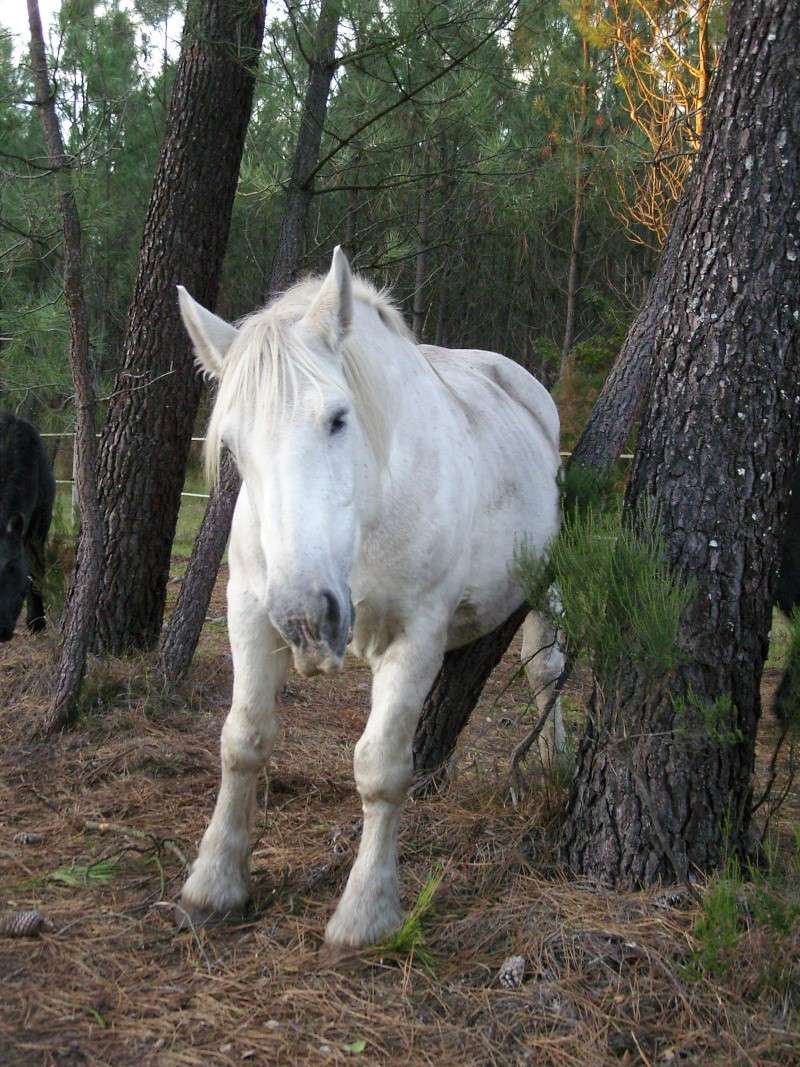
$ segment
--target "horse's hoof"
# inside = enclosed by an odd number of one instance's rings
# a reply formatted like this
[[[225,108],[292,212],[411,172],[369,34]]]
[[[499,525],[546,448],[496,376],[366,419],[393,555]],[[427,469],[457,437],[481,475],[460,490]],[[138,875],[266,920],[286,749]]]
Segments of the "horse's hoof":
[[[361,950],[340,944],[324,941],[318,951],[317,957],[319,966],[323,968],[336,968],[353,961],[361,958],[362,954]]]
[[[179,931],[196,929],[220,921],[217,913],[210,909],[206,909],[190,905],[182,901],[174,905],[174,918],[176,927]]]
[[[375,945],[384,941],[402,925],[403,914],[398,904],[383,900],[371,907],[367,906],[355,912],[339,906],[327,925],[325,933],[325,942],[332,950],[351,951]]]
[[[247,917],[247,905],[223,912],[211,908],[194,905],[182,899],[181,901],[175,904],[174,911],[175,924],[178,930],[195,930],[203,927],[220,925],[232,922],[240,922]]]

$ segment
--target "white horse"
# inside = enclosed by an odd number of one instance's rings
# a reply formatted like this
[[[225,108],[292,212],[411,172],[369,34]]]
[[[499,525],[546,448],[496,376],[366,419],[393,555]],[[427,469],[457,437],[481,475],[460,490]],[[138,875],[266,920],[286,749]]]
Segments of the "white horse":
[[[448,650],[471,641],[499,625],[523,600],[513,572],[514,549],[523,543],[542,554],[558,527],[559,421],[547,391],[519,365],[495,353],[418,345],[387,297],[351,273],[346,257],[337,247],[328,276],[305,280],[234,328],[198,304],[180,287],[181,312],[203,370],[220,381],[205,448],[212,475],[222,442],[232,451],[242,478],[229,546],[228,623],[234,668],[232,705],[221,736],[221,782],[217,804],[182,894],[180,910],[196,921],[240,911],[249,898],[249,842],[258,775],[271,753],[279,726],[273,707],[291,660],[302,674],[339,670],[347,646],[370,664],[373,676],[371,712],[354,754],[355,779],[364,810],[360,849],[325,937],[334,945],[359,946],[381,940],[402,922],[396,856],[399,815],[413,775],[412,742],[421,707]],[[561,669],[561,655],[554,646],[527,667],[541,707]],[[527,617],[524,646],[530,652],[553,643],[543,619]]]

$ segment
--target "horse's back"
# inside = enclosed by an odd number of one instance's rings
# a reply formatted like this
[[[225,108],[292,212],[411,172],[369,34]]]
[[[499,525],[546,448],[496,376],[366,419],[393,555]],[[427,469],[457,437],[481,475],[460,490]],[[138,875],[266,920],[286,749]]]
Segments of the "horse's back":
[[[551,452],[558,458],[559,440],[559,415],[551,396],[541,383],[518,363],[498,353],[476,349],[449,349],[431,345],[420,345],[420,349],[441,378],[453,391],[465,408],[471,408],[476,423],[488,400],[490,413],[498,400],[502,403],[502,399],[526,412],[534,426],[550,447]]]
[[[476,471],[478,498],[471,525],[469,575],[449,630],[448,648],[457,647],[494,628],[518,606],[523,596],[515,581],[513,562],[515,554],[524,542],[535,553],[543,552],[558,529],[559,417],[553,400],[541,384],[523,368],[500,354],[479,350],[451,350],[421,345],[421,350],[449,390],[469,426],[471,462]]]

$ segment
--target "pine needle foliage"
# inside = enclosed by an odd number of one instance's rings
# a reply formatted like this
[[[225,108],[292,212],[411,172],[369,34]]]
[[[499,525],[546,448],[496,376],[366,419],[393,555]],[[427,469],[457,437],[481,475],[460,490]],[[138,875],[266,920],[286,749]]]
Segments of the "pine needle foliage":
[[[736,972],[741,966],[742,954],[750,950],[763,954],[759,984],[788,999],[796,999],[798,992],[797,974],[791,947],[800,917],[800,850],[797,839],[793,849],[777,848],[775,841],[765,843],[760,866],[750,863],[743,867],[736,857],[729,857],[723,869],[709,881],[702,898],[702,910],[692,929],[693,948],[686,967],[687,975],[695,979],[708,975],[718,978]]]
[[[39,403],[39,408],[46,411],[50,401],[62,402],[72,394],[72,386],[66,354],[69,346],[69,329],[60,292],[53,290],[25,302],[23,294],[19,294],[15,302],[0,312],[0,334],[4,339],[2,359],[0,363],[0,387],[5,395],[4,406],[11,406],[16,410],[34,397]]]
[[[517,576],[533,608],[548,613],[562,634],[575,659],[585,657],[597,679],[610,679],[624,662],[638,666],[653,676],[662,676],[675,668],[681,659],[678,627],[692,597],[692,586],[671,572],[654,514],[641,514],[635,524],[623,519],[619,498],[614,492],[612,476],[595,477],[592,472],[580,467],[570,470],[562,482],[563,520],[560,533],[551,548],[546,564],[534,559],[524,548],[516,554]],[[552,587],[559,593],[554,599],[548,592]]]
[[[562,470],[559,480],[559,484],[563,522],[568,525],[589,511],[605,513],[619,509],[619,494],[616,477],[613,468],[599,470],[574,463]]]
[[[389,938],[375,948],[380,952],[415,957],[428,969],[432,969],[433,959],[425,943],[422,921],[430,911],[443,877],[443,871],[430,874],[423,885],[415,903],[402,924]]]

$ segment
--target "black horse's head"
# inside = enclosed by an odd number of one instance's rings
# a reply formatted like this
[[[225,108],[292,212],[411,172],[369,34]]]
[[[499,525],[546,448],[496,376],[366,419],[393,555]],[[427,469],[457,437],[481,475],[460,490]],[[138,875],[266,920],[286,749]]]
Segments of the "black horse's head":
[[[30,584],[30,580],[22,542],[24,527],[23,515],[15,514],[8,518],[0,530],[0,641],[7,641],[11,639],[26,595]]]

